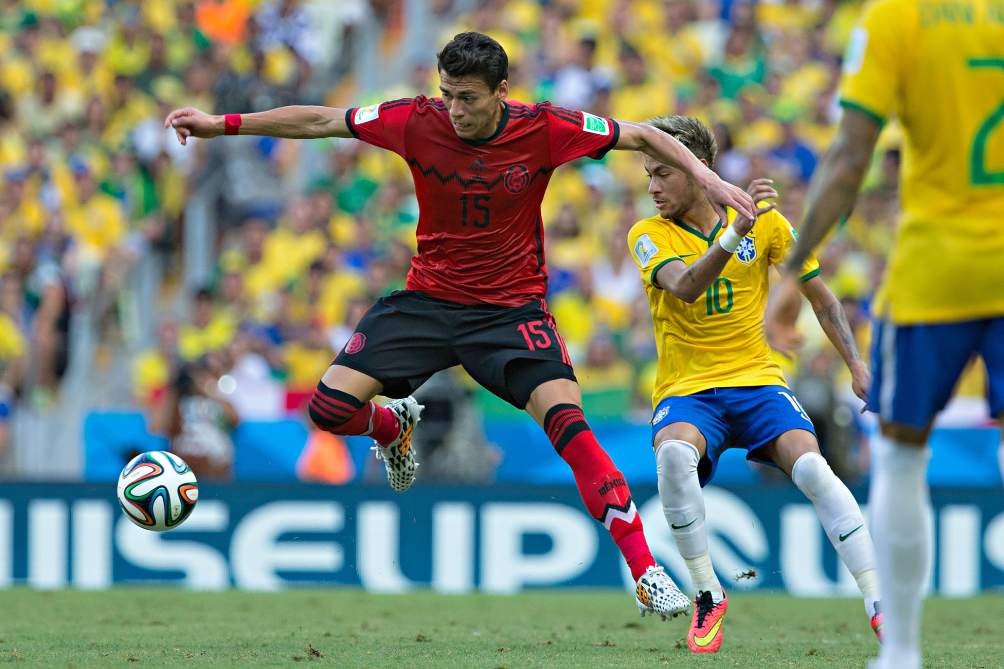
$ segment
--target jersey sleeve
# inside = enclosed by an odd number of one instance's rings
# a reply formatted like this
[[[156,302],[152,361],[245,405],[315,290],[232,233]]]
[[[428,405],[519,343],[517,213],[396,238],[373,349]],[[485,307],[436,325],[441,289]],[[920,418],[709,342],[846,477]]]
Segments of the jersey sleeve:
[[[619,138],[620,128],[616,121],[611,118],[597,116],[584,112],[547,105],[545,117],[548,124],[549,146],[552,163],[555,167],[586,156],[596,159],[601,158],[616,145]]]
[[[845,53],[840,91],[841,107],[855,109],[866,114],[881,124],[896,113],[897,100],[900,95],[903,76],[903,60],[907,46],[903,33],[906,18],[896,0],[875,0],[865,8],[861,20],[852,33]]]
[[[770,265],[779,265],[790,252],[798,238],[798,234],[796,230],[784,216],[775,210],[765,215],[771,225],[770,245],[768,259]],[[800,280],[804,282],[820,274],[820,266],[815,254],[809,254],[801,268],[799,274]]]
[[[660,287],[656,280],[656,274],[665,264],[675,261],[682,261],[680,255],[672,249],[669,238],[654,225],[646,225],[646,221],[640,221],[631,228],[628,234],[628,246],[631,256],[639,270],[642,281],[646,286]]]
[[[392,151],[402,156],[406,153],[406,125],[415,107],[415,100],[411,97],[367,106],[347,109],[345,118],[347,126],[355,138],[372,145]]]

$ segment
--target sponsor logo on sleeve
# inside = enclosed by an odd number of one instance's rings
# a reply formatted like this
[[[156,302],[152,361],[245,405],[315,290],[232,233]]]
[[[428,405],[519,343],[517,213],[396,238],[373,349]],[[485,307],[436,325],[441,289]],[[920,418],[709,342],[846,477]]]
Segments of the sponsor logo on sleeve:
[[[379,104],[372,105],[358,108],[355,112],[353,117],[353,121],[356,125],[365,123],[377,119],[379,116]]]
[[[868,38],[867,30],[859,26],[852,31],[845,54],[843,65],[843,72],[846,74],[854,74],[860,71],[865,56]]]
[[[607,135],[611,133],[607,119],[584,112],[583,111],[583,130],[586,132],[601,135]]]
[[[634,253],[638,260],[640,265],[644,268],[648,265],[652,258],[658,254],[659,249],[650,237],[646,234],[642,234],[635,243],[634,248]]]

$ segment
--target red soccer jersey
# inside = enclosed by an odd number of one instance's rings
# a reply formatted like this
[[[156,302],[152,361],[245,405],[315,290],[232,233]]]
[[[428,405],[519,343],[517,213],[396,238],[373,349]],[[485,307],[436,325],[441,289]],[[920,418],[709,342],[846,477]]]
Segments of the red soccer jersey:
[[[408,163],[414,179],[420,211],[417,233],[418,249],[407,278],[406,287],[440,299],[465,304],[487,303],[502,306],[517,306],[546,295],[547,278],[540,207],[551,174],[556,167],[584,156],[600,158],[618,142],[619,128],[616,121],[542,103],[531,106],[508,100],[496,133],[484,140],[464,140],[456,135],[445,104],[438,98],[429,99],[421,96],[346,110],[346,123],[356,138],[401,155]]]

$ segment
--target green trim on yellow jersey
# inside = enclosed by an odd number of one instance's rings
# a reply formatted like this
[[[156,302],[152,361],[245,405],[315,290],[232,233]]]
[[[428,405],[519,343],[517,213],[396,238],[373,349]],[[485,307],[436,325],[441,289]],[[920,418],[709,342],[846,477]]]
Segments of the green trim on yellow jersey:
[[[999,68],[1004,67],[1004,58],[969,58],[967,64],[971,67],[995,67]]]
[[[821,273],[821,269],[817,267],[817,268],[807,273],[800,277],[800,281],[804,283],[817,276]]]
[[[881,127],[885,125],[886,120],[882,115],[866,106],[856,102],[843,98],[839,98],[839,104],[842,108],[855,110],[867,116],[877,123]]]
[[[666,259],[658,263],[653,269],[650,276],[650,284],[656,287],[663,288],[657,283],[656,278],[657,272],[665,265],[670,262],[675,261],[682,261],[682,258],[678,256],[674,256]]]
[[[715,227],[711,232],[709,236],[705,236],[701,231],[677,219],[671,219],[671,222],[690,233],[698,237],[706,242],[710,248],[722,226],[722,221],[719,219]]]

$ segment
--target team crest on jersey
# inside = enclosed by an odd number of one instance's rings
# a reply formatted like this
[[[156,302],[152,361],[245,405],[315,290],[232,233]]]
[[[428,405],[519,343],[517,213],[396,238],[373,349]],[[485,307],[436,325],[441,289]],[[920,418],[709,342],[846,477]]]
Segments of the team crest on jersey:
[[[354,113],[353,120],[356,125],[365,123],[377,119],[379,116],[379,104],[372,105],[358,108]]]
[[[654,256],[658,254],[659,250],[657,246],[647,234],[641,234],[636,242],[633,249],[634,253],[638,260],[642,268],[646,267]]]
[[[345,346],[345,353],[350,355],[358,353],[364,348],[367,339],[365,334],[358,332],[354,333]]]
[[[517,194],[526,189],[530,181],[530,174],[528,168],[524,165],[520,164],[512,165],[507,168],[503,178],[503,184],[508,193]]]
[[[668,406],[664,406],[654,415],[651,423],[654,427],[668,415],[670,409]]]
[[[601,135],[608,135],[610,131],[608,121],[604,118],[583,112],[583,130],[586,132]]]
[[[735,253],[736,258],[741,262],[745,264],[750,264],[757,258],[757,251],[755,243],[755,240],[749,237],[743,237],[740,241]]]

